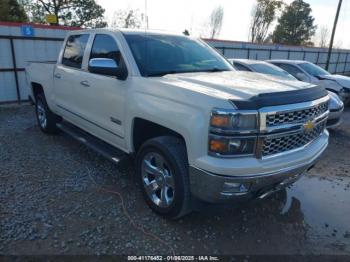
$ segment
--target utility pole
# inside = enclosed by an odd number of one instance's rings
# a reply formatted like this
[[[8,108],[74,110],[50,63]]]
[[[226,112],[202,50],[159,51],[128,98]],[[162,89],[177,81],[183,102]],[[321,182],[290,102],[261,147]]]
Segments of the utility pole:
[[[333,45],[334,38],[336,30],[338,19],[342,3],[342,0],[339,0],[339,1],[335,18],[333,28],[331,37],[329,47],[327,59],[326,66],[326,70],[328,70],[331,56]]]

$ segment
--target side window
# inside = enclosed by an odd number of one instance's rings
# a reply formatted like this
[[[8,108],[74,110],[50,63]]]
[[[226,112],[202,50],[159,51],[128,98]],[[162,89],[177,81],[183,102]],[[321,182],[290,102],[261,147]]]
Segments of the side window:
[[[120,66],[122,61],[121,53],[115,41],[112,37],[108,35],[99,34],[95,36],[90,56],[90,59],[97,58],[107,58],[112,59],[116,62],[118,66]]]
[[[297,74],[299,73],[303,73],[302,71],[295,66],[287,64],[279,64],[278,66],[292,75],[298,79]]]
[[[247,71],[251,72],[251,70],[247,67],[241,64],[234,62],[234,67],[239,71]]]
[[[87,34],[83,34],[79,35],[71,35],[67,40],[62,60],[62,64],[70,67],[77,68],[81,69],[85,49],[88,41],[89,35]]]

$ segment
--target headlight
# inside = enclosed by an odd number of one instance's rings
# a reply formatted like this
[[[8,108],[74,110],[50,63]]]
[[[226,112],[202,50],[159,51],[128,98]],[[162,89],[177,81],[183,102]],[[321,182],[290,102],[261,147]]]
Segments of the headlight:
[[[254,132],[257,131],[257,111],[249,110],[245,111],[229,110],[214,109],[211,114],[210,124],[212,128],[216,129],[214,128],[230,131],[250,131]]]
[[[245,111],[234,110],[214,109],[211,114],[210,123],[210,131],[208,149],[209,147],[209,153],[216,156],[244,156],[253,155],[255,152],[256,142],[257,138],[255,134],[258,132],[258,112],[253,110],[243,110]]]

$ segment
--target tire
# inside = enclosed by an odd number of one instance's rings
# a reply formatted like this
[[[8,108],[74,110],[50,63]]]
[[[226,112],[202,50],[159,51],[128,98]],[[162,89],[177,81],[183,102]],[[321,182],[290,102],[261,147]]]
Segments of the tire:
[[[177,219],[185,215],[191,211],[190,192],[188,169],[188,163],[185,143],[181,139],[168,136],[163,136],[150,139],[143,144],[136,157],[136,164],[137,174],[140,181],[140,186],[146,202],[151,209],[158,214],[166,218]]]
[[[41,131],[47,134],[55,134],[59,132],[59,130],[56,125],[57,123],[61,121],[60,117],[54,114],[49,108],[46,101],[45,96],[43,93],[39,93],[36,97],[36,101],[35,106],[36,115],[39,127],[40,127]]]

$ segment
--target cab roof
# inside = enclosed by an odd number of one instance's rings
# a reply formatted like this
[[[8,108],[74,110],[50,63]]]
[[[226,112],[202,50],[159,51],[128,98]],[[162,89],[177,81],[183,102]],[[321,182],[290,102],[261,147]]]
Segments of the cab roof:
[[[102,28],[98,29],[86,29],[73,31],[72,34],[81,33],[98,33],[107,32],[111,33],[115,32],[115,33],[119,32],[123,34],[127,34],[129,35],[134,34],[138,34],[161,35],[183,36],[185,36],[185,35],[178,33],[169,31],[161,30],[155,30],[139,29],[119,28],[118,29],[114,28]]]

